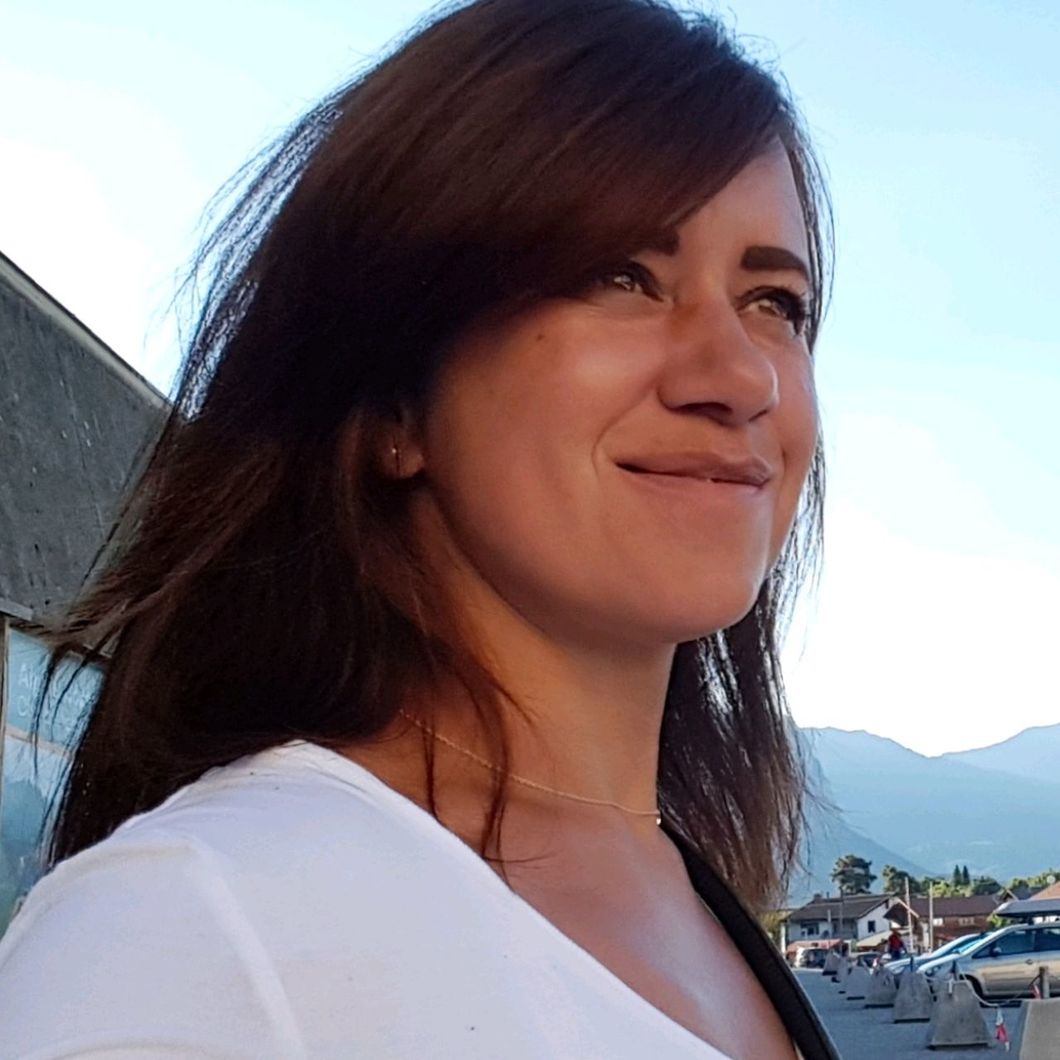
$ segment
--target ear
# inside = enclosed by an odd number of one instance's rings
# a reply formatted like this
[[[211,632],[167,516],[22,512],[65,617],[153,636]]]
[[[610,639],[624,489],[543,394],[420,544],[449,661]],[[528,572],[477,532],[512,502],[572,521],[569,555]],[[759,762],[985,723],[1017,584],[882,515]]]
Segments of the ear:
[[[409,480],[424,470],[426,464],[419,423],[407,407],[402,407],[389,417],[381,432],[382,450],[378,455],[379,465],[385,476],[397,480]]]

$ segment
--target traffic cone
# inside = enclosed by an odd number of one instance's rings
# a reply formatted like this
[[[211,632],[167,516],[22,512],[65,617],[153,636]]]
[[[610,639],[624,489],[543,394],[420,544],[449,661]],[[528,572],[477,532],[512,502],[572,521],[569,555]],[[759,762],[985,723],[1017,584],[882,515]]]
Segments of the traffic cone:
[[[1006,1052],[1010,1051],[1011,1046],[1009,1037],[1001,1009],[999,1008],[996,1012],[995,1026],[996,1030],[995,1036],[997,1041],[1003,1044]]]

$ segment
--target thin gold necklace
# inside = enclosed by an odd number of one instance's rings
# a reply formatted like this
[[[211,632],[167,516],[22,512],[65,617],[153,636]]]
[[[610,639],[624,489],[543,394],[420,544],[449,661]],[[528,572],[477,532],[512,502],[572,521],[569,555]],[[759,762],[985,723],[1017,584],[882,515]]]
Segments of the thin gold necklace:
[[[634,809],[613,801],[593,798],[559,790],[512,773],[506,773],[507,778],[522,785],[548,794],[584,804],[617,809],[632,816],[643,817],[653,816],[657,825],[662,823],[661,813],[658,807],[650,810]],[[402,709],[400,714],[428,735],[480,765],[496,773],[504,772],[500,767],[425,725],[420,721]]]

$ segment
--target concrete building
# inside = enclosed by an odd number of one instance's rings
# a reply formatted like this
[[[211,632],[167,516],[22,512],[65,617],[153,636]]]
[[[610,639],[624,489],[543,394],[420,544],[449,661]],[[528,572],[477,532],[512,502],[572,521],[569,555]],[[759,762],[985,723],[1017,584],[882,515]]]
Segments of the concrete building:
[[[93,694],[95,675],[84,671],[59,702],[46,703],[38,755],[34,756],[28,740],[47,653],[38,633],[41,623],[75,596],[118,510],[130,474],[163,422],[168,402],[97,337],[4,256],[0,255],[0,526],[0,788],[0,932],[6,924],[13,906],[39,873],[40,840],[51,798],[67,759],[67,747]]]

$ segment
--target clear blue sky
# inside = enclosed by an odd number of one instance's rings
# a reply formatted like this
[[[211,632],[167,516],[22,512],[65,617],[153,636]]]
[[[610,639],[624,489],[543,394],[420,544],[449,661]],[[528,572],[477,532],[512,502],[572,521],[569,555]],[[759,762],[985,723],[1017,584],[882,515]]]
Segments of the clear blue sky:
[[[1060,448],[1055,439],[1060,385],[1060,295],[1055,277],[1060,231],[1060,8],[1054,0],[899,0],[885,4],[846,0],[739,0],[715,7],[784,71],[803,106],[831,173],[838,255],[833,309],[819,352],[819,378],[830,462],[826,561],[820,589],[787,653],[792,704],[799,723],[868,729],[930,754],[997,741],[1028,725],[1060,722],[1060,699],[1052,673],[1060,592]],[[167,388],[176,363],[176,339],[166,308],[208,198],[253,150],[427,9],[417,0],[232,0],[165,5],[119,0],[5,0],[0,56],[0,247],[160,387]]]

